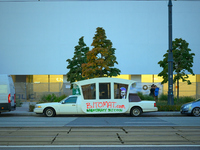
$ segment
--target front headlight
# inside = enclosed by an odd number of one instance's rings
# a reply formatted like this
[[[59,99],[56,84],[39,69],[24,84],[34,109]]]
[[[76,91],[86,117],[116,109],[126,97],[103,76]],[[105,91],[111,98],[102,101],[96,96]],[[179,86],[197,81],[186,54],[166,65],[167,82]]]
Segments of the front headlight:
[[[35,107],[37,108],[41,108],[43,107],[39,105],[37,106]]]
[[[185,106],[184,109],[186,109],[190,110],[192,105],[193,104],[189,104]]]

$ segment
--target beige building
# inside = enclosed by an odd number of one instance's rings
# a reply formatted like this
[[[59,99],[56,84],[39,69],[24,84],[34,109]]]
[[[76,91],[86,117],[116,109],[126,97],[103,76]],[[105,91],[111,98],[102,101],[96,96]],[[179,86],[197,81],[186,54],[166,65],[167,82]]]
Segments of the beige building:
[[[44,95],[55,93],[58,97],[64,94],[66,95],[70,95],[71,93],[70,84],[71,83],[67,82],[67,78],[66,75],[16,75],[12,76],[15,83],[16,91],[16,96],[18,99],[27,100],[31,100],[36,101],[40,99]],[[135,92],[140,91],[141,91],[145,94],[148,94],[150,89],[151,84],[156,84],[160,86],[160,93],[167,94],[168,92],[168,83],[161,85],[162,78],[157,75],[129,75],[123,74],[125,75],[120,75],[116,77],[130,80],[134,80],[138,82],[139,83],[137,87],[139,89]],[[180,93],[179,91],[180,96],[191,96],[196,98],[200,98],[200,75],[189,75],[189,79],[192,83],[191,85],[187,85],[187,83],[185,82],[180,81],[180,87],[179,85]],[[176,98],[177,87],[175,83],[174,86],[174,95]]]

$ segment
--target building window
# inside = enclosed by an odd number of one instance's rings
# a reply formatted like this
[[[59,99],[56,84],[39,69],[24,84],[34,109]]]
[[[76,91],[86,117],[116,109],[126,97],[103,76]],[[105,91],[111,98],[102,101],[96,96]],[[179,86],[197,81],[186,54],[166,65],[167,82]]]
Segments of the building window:
[[[128,86],[127,84],[114,83],[114,98],[117,99],[126,99],[127,98],[127,94]]]
[[[81,86],[84,98],[85,99],[96,99],[96,84],[87,84],[89,85],[85,85]]]
[[[99,83],[99,99],[111,99],[111,92],[110,87],[110,83]]]

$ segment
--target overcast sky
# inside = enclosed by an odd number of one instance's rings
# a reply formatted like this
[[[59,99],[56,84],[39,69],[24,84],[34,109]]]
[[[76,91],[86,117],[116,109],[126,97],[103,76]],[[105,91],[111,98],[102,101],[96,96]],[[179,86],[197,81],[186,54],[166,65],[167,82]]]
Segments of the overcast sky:
[[[168,48],[168,0],[156,1],[79,1],[71,1],[31,0],[32,2],[21,0],[23,2],[7,2],[0,0],[0,74],[4,73],[16,75],[53,74],[64,74],[68,73],[66,60],[72,58],[74,54],[74,48],[78,43],[79,38],[83,36],[86,44],[92,49],[91,45],[97,27],[103,27],[106,32],[107,38],[112,41],[114,49],[116,47],[116,56],[119,64],[115,66],[121,70],[121,74],[157,74],[162,70],[157,63],[162,59]],[[200,1],[173,1],[173,39],[178,38],[184,39],[190,44],[189,46],[195,54],[193,70],[195,74],[200,74],[199,66],[200,62]]]

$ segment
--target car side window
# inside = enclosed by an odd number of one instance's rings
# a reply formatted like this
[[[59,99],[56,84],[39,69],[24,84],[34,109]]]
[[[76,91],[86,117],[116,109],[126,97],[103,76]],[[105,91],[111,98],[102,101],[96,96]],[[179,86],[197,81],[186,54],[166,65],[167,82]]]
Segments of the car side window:
[[[94,83],[92,84],[83,85],[81,86],[83,93],[84,99],[87,100],[85,99],[89,100],[93,100],[96,99],[96,84]]]
[[[128,84],[114,83],[114,98],[117,99],[126,99],[127,97]]]
[[[111,87],[110,83],[99,83],[99,99],[111,99]]]
[[[67,99],[63,102],[66,104],[67,103],[76,103],[77,99],[77,97],[71,97]]]

